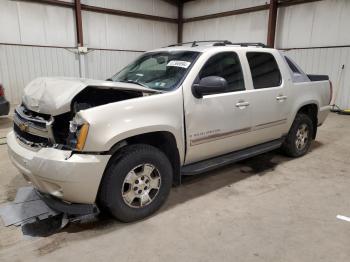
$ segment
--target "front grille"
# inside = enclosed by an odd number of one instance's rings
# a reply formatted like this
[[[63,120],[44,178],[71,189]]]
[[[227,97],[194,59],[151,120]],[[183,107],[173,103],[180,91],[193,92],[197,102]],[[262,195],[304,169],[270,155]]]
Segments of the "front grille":
[[[47,144],[50,142],[55,142],[52,133],[52,126],[53,120],[50,116],[33,112],[29,110],[22,105],[15,109],[14,120],[14,130],[16,134],[19,138],[25,142],[39,144]]]
[[[23,122],[27,122],[27,121],[34,124],[34,125],[43,129],[47,128],[46,127],[46,120],[42,118],[37,118],[37,117],[32,115],[30,111],[26,110],[23,106],[22,113],[21,115],[19,112],[19,110],[17,110],[15,111],[16,117],[17,117]],[[25,115],[25,117],[22,116]]]
[[[46,138],[41,137],[33,135],[29,133],[21,131],[17,125],[15,123],[14,125],[14,131],[19,138],[24,139],[24,141],[30,142],[36,144],[41,144],[45,145],[49,143],[49,140]]]

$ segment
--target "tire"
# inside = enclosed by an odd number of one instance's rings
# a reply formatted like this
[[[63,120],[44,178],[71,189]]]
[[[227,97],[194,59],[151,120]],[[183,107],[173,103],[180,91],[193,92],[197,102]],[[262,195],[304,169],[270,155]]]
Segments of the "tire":
[[[306,154],[310,148],[314,132],[313,123],[309,116],[301,113],[296,115],[295,119],[283,144],[282,149],[287,156],[294,157],[300,157]],[[301,134],[307,134],[305,139],[305,135]]]
[[[157,211],[163,205],[169,194],[172,185],[173,177],[173,170],[170,161],[163,152],[153,146],[142,144],[126,146],[115,156],[110,160],[112,161],[105,173],[100,187],[99,198],[99,202],[103,209],[108,210],[113,217],[123,222],[131,222],[139,220],[149,216]]]

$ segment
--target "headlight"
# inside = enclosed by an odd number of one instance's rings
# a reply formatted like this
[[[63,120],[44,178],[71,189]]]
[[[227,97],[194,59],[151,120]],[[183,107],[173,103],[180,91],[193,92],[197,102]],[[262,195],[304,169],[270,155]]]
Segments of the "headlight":
[[[72,121],[68,122],[70,123],[69,129],[71,133],[76,133],[79,127],[80,127],[84,124],[85,120],[78,114],[76,114]]]
[[[71,140],[70,142],[71,146],[78,150],[82,150],[84,147],[85,143],[88,133],[89,128],[89,124],[83,119],[81,117],[78,113],[70,123],[69,129],[72,136],[71,135]]]

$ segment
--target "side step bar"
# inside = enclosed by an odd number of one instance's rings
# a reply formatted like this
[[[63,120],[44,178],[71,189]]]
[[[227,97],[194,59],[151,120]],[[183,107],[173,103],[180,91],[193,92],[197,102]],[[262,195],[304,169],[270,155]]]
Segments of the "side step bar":
[[[183,166],[181,169],[181,175],[194,175],[212,170],[226,165],[246,159],[278,148],[283,144],[283,138],[275,140],[254,146],[227,154],[217,157],[195,163]]]

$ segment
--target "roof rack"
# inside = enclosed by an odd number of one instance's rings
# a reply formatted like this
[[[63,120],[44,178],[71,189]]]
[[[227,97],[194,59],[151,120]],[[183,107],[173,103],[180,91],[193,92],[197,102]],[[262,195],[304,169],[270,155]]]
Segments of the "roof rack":
[[[227,40],[200,40],[198,41],[182,42],[183,43],[174,44],[167,46],[169,47],[180,46],[188,44],[191,44],[192,47],[194,47],[198,46],[198,43],[213,43],[213,45],[220,44],[224,45],[225,44],[231,44],[231,42]]]
[[[232,45],[236,45],[244,47],[253,46],[266,48],[267,47],[265,44],[258,42],[254,42],[236,43],[232,43],[231,41],[225,40],[201,40],[199,41],[194,41],[186,42],[175,44],[169,45],[168,47],[182,46],[187,44],[191,44],[191,47],[195,47],[198,46],[198,43],[213,43],[213,46],[221,46]]]
[[[249,42],[245,43],[232,43],[229,45],[238,45],[244,47],[253,46],[265,48],[268,47],[264,44],[259,42]]]

